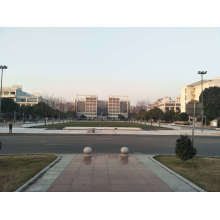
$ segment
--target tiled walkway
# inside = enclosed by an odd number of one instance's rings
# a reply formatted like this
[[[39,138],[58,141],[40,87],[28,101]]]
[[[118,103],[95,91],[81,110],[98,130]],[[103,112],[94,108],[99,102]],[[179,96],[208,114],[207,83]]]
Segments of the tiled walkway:
[[[97,154],[90,158],[86,158],[81,154],[77,154],[79,155],[74,155],[72,160],[65,168],[62,172],[51,185],[47,191],[54,192],[103,192],[155,192],[172,191],[172,189],[156,175],[143,163],[138,160],[135,155],[131,155],[126,159],[121,159],[120,154]]]
[[[66,154],[62,155],[62,159],[50,169],[33,184],[26,189],[27,192],[47,192],[45,191],[54,192],[165,192],[169,191],[180,192],[194,192],[199,190],[187,183],[159,165],[152,159],[151,155],[141,154],[134,153],[136,154],[130,154],[128,158],[122,159],[119,154],[95,154],[90,158],[84,158],[84,154]]]

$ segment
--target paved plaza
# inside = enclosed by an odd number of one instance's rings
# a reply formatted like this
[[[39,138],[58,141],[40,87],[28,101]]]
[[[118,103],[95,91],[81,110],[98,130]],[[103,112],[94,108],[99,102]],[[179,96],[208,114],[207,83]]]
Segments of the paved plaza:
[[[95,154],[91,157],[86,157],[82,154],[69,154],[63,156],[60,162],[59,162],[33,184],[26,189],[27,192],[43,192],[47,191],[52,192],[169,192],[173,191],[178,192],[194,192],[198,190],[194,188],[163,168],[153,161],[150,155],[142,154],[130,154],[129,157],[121,157],[120,154]]]
[[[66,127],[63,129],[56,129],[34,128],[31,127],[35,126],[44,125],[44,122],[32,123],[22,124],[17,122],[13,128],[13,134],[58,134],[63,135],[61,134],[68,135],[84,135],[88,134],[93,135],[138,135],[142,136],[151,135],[174,135],[172,136],[181,135],[192,135],[192,127],[188,126],[180,125],[176,125],[168,123],[161,123],[161,127],[172,129],[173,130],[143,130],[139,128],[133,127],[95,127]],[[194,132],[196,136],[220,136],[220,130],[210,129],[206,129],[206,127],[203,131],[199,128],[196,128]],[[8,125],[4,123],[0,129],[0,134],[8,134],[9,132]],[[134,123],[140,124],[151,125],[151,123],[145,122],[139,122]],[[157,123],[152,123],[153,126],[157,127],[160,125]],[[95,128],[95,132],[91,134],[91,128]],[[56,124],[68,122],[69,121],[61,121],[56,123]],[[47,122],[48,125],[56,122],[48,122]],[[77,120],[76,122],[80,123]],[[83,123],[85,122],[80,122]]]

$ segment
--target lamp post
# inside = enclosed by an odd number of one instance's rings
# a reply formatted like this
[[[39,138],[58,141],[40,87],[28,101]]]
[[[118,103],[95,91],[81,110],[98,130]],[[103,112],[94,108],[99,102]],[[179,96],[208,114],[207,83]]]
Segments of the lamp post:
[[[198,73],[201,77],[201,90],[202,98],[201,96],[202,102],[202,107],[201,111],[202,119],[202,133],[203,131],[203,124],[204,112],[203,97],[203,75],[207,74],[207,71],[198,71]]]
[[[0,65],[0,69],[2,70],[1,73],[1,83],[0,96],[0,114],[2,111],[2,107],[1,109],[2,105],[2,86],[3,74],[3,70],[9,68],[5,65]]]
[[[194,136],[195,126],[195,122],[196,108],[196,104],[194,99],[193,106],[193,120],[192,133],[192,145],[194,148]]]

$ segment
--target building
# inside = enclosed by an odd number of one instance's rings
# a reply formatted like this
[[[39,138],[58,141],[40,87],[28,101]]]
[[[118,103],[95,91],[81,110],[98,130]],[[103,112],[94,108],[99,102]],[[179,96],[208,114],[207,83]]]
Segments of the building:
[[[98,116],[107,116],[108,114],[108,101],[104,100],[98,100],[98,107],[96,108],[98,108],[97,112]]]
[[[36,104],[38,104],[39,100],[39,94],[33,94],[26,92],[25,93],[22,89],[22,86],[18,85],[13,85],[15,86],[7,87],[3,87],[2,90],[2,98],[9,98],[13,100],[15,102],[21,106],[22,105],[28,105],[32,106]]]
[[[210,122],[210,126],[215,127],[215,128],[220,127],[220,118],[216,118],[218,119],[215,119]]]
[[[180,112],[180,97],[176,97],[173,99],[170,97],[164,97],[157,100],[157,101],[148,107],[149,110],[154,108],[156,107],[160,109],[164,112],[172,110],[172,111],[176,112]]]
[[[66,102],[65,105],[64,111],[67,112],[75,112],[75,104],[71,102]]]
[[[128,118],[128,116],[130,105],[129,101],[127,96],[110,96],[108,100],[108,117],[109,119],[118,120],[120,116],[126,118]]]
[[[120,116],[121,117],[128,118],[128,116],[130,105],[129,101],[127,96],[109,96],[108,101],[106,100],[98,100],[98,97],[95,95],[77,95],[75,101],[75,106],[76,116],[79,118],[83,118],[84,115],[87,119],[95,119],[104,120],[109,119],[118,120]]]
[[[199,98],[202,91],[201,85],[201,81],[200,81],[193,83],[189,85],[183,86],[181,89],[181,95],[180,99],[181,107],[181,112],[186,112],[186,107],[187,103],[193,101],[193,100],[198,101],[199,101]],[[220,78],[214,78],[216,79],[207,80],[203,80],[203,89],[211,87],[220,87]]]
[[[194,115],[194,113],[196,117],[201,116],[202,110],[202,103],[200,103],[197,101],[191,101],[187,103],[185,109],[185,114],[186,112],[189,116],[193,117]]]
[[[78,118],[82,117],[83,115],[89,119],[93,119],[97,118],[97,109],[98,99],[96,95],[77,95],[75,103],[76,113]]]
[[[120,114],[120,98],[116,97],[111,97],[113,96],[109,97],[108,104],[108,117],[112,119],[118,119],[118,115]]]

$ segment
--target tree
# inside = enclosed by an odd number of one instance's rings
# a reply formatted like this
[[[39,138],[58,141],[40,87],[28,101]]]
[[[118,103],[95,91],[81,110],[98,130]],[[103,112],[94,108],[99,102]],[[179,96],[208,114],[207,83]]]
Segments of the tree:
[[[191,159],[195,156],[197,152],[196,148],[193,147],[191,140],[188,136],[181,135],[176,141],[176,146],[175,150],[176,156],[180,158],[180,159],[184,161],[187,160]]]
[[[144,120],[146,117],[146,111],[142,109],[140,110],[139,111],[136,115],[136,119],[139,120]]]
[[[128,114],[128,118],[131,120],[137,119],[137,113],[133,112],[129,112]]]
[[[174,122],[176,119],[176,115],[177,115],[173,110],[170,110],[166,111],[163,115],[163,120],[165,120],[167,122]]]
[[[156,120],[161,120],[163,115],[163,111],[160,109],[156,107],[152,109],[148,112],[150,118]]]
[[[203,95],[204,111],[204,115],[208,118],[206,119],[210,121],[217,118],[220,117],[220,87],[209,87],[211,88],[207,88],[203,91]],[[202,93],[199,98],[200,102],[202,101]]]
[[[83,114],[81,115],[80,116],[81,121],[82,120],[86,120],[88,118]]]
[[[34,117],[38,117],[42,118],[49,117],[49,118],[54,117],[59,113],[59,111],[54,109],[44,102],[39,102],[38,104],[34,105],[31,109],[31,110],[30,114]]]
[[[27,119],[31,118],[30,117],[31,115],[32,119],[34,117],[33,112],[33,107],[28,105],[27,106],[23,105],[22,105],[19,110],[19,112],[21,116],[24,120]]]
[[[141,110],[146,110],[146,108],[149,103],[149,101],[141,100],[137,102],[136,106],[139,112]]]
[[[187,113],[183,112],[184,113],[179,113],[177,116],[177,120],[180,121],[188,121],[189,119],[189,115]]]
[[[119,121],[120,120],[125,120],[125,119],[124,115],[120,114],[118,116]]]
[[[7,98],[2,98],[2,112],[5,113],[12,113],[16,111],[16,113],[19,109],[19,105],[12,100],[13,99]]]

